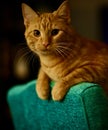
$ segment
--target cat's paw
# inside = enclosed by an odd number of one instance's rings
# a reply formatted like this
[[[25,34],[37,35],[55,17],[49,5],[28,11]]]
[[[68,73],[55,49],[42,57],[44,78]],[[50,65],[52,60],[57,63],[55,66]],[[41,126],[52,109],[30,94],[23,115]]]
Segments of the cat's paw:
[[[55,101],[59,101],[63,100],[67,92],[68,91],[64,89],[64,88],[56,86],[55,85],[52,91],[52,99]]]
[[[36,92],[39,98],[43,100],[47,100],[49,98],[50,94],[50,90],[49,86],[45,86],[45,84],[41,85],[43,84],[37,84],[36,87]]]

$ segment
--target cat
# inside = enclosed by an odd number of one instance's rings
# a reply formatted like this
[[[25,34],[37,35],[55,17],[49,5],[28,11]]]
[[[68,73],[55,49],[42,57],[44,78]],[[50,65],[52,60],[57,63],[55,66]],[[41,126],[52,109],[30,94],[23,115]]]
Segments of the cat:
[[[48,12],[42,13],[36,12],[30,7],[26,4],[22,2],[22,13],[24,21],[25,29],[25,38],[27,42],[28,47],[35,53],[39,56],[41,66],[40,69],[38,76],[36,87],[36,91],[40,99],[46,100],[50,97],[50,93],[52,95],[52,99],[55,101],[59,101],[63,100],[66,94],[73,85],[83,82],[91,82],[100,84],[104,89],[108,91],[108,46],[104,43],[103,43],[96,41],[89,40],[83,37],[74,30],[71,25],[71,20],[69,2],[66,0],[58,7],[58,9],[53,12],[47,13]],[[51,80],[55,81],[55,84],[51,91],[49,85],[49,84]]]

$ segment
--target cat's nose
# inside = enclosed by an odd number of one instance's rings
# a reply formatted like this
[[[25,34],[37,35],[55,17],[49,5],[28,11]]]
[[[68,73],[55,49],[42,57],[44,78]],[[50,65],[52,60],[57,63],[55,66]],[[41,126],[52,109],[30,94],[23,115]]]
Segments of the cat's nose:
[[[49,44],[48,42],[44,42],[42,43],[45,48],[46,48],[50,45]]]

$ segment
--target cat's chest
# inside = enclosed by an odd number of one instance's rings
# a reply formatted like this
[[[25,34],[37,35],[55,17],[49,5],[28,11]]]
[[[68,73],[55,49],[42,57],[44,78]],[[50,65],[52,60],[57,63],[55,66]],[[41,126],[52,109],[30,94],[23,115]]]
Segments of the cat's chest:
[[[50,67],[42,66],[43,70],[52,80],[57,81],[63,78],[65,74],[65,71],[61,65],[55,65],[57,66]]]
[[[70,68],[71,68],[73,67],[69,65],[72,65],[72,60],[66,59],[62,59],[58,57],[40,57],[41,65],[41,66],[43,70],[51,79],[55,81],[59,81],[60,80],[66,76],[67,72],[69,72]]]

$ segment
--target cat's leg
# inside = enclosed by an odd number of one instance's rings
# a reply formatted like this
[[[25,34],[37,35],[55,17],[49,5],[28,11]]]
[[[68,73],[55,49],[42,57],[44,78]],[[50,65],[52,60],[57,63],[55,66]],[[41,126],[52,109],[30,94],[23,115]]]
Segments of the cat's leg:
[[[36,87],[36,91],[39,97],[40,98],[44,100],[49,98],[50,94],[50,90],[49,83],[50,79],[49,78],[46,74],[42,69],[40,69],[37,81]]]
[[[57,82],[53,88],[52,92],[52,96],[53,100],[59,101],[63,99],[65,96],[67,92],[70,88],[71,87],[76,84],[78,83],[87,81],[88,82],[96,82],[94,83],[98,82],[97,75],[94,71],[93,75],[92,72],[91,74],[92,70],[90,66],[87,66],[83,68],[77,68],[75,71],[71,72],[59,81]],[[85,69],[85,68],[89,68],[90,69]],[[99,78],[99,75],[98,76]]]
[[[52,99],[56,101],[61,101],[65,96],[69,90],[72,86],[78,83],[86,81],[84,79],[79,77],[80,78],[75,79],[73,78],[72,80],[72,77],[70,81],[67,81],[63,80],[65,81],[56,82],[56,83],[52,90]]]
[[[63,99],[70,87],[68,83],[64,81],[59,81],[61,82],[56,82],[56,83],[52,90],[52,99],[56,101],[59,101]]]

